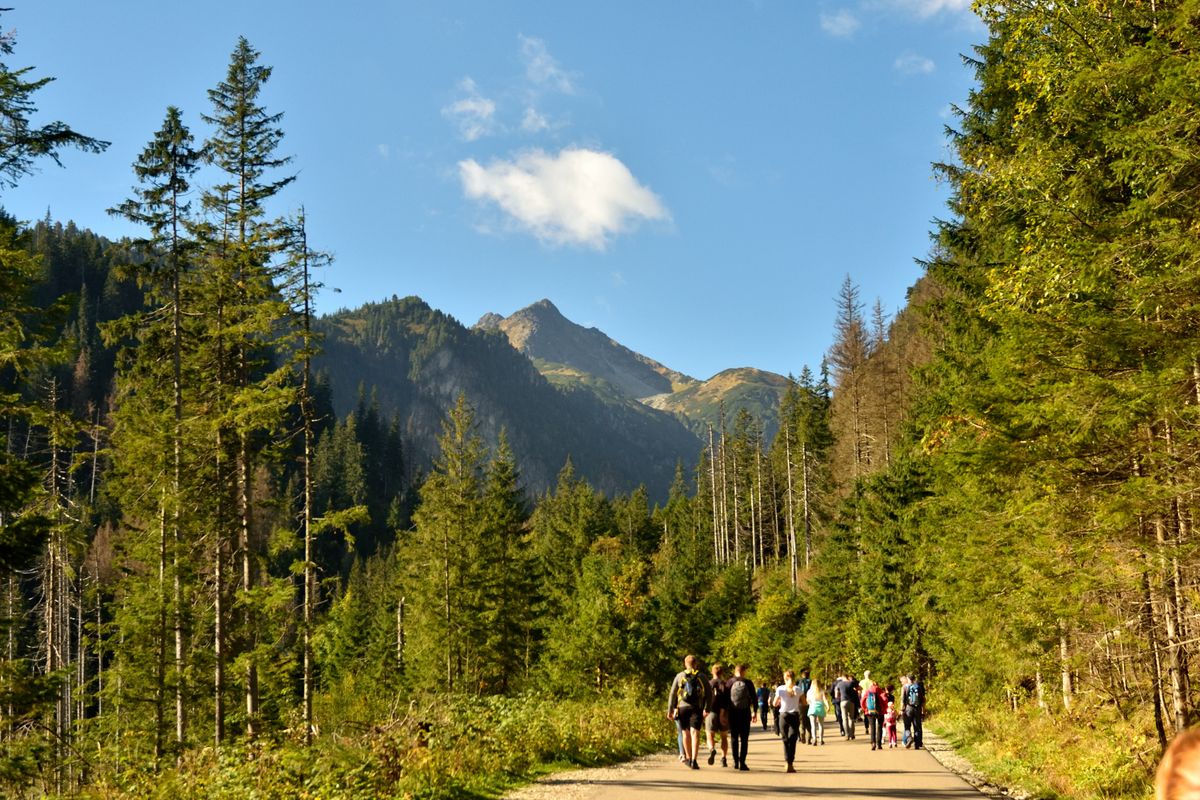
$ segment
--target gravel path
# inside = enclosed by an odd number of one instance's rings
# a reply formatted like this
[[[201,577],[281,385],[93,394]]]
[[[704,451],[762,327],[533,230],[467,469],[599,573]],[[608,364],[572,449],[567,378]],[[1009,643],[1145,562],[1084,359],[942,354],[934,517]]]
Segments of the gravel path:
[[[702,757],[700,771],[683,768],[674,753],[656,754],[611,767],[584,769],[550,775],[508,796],[508,800],[622,800],[676,795],[689,798],[746,797],[764,798],[787,797],[851,798],[860,800],[979,800],[981,793],[946,767],[929,752],[901,748],[872,751],[864,736],[852,742],[842,740],[835,727],[824,748],[798,745],[797,774],[786,774],[781,745],[772,733],[756,728],[752,734],[748,757],[749,773],[721,767],[719,754],[715,766],[708,766]],[[944,753],[945,743],[929,743]]]

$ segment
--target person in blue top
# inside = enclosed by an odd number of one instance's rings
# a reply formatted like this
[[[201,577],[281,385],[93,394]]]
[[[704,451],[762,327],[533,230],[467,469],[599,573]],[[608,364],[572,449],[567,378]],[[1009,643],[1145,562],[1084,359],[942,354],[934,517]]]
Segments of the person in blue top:
[[[757,702],[762,729],[765,731],[768,729],[768,706],[770,701],[771,693],[770,689],[764,685],[757,688]]]
[[[911,744],[917,749],[923,749],[923,727],[922,723],[925,709],[925,690],[923,684],[911,673],[907,678],[907,685],[902,687],[903,697],[901,698],[904,704],[902,711],[905,721],[906,729],[911,728],[912,734]],[[910,746],[907,741],[905,747]]]

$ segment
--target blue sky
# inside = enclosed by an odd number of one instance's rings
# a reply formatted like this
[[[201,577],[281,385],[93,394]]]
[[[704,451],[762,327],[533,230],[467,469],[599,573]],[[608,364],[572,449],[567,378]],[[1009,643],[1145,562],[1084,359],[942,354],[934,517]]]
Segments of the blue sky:
[[[570,317],[678,370],[703,378],[737,365],[788,373],[818,364],[830,341],[836,291],[846,273],[893,314],[920,273],[912,259],[926,255],[931,218],[944,215],[945,190],[933,180],[930,162],[946,157],[943,133],[950,103],[962,103],[973,81],[958,57],[985,37],[966,0],[730,0],[726,2],[265,2],[172,2],[23,0],[0,23],[17,32],[17,50],[6,62],[57,78],[38,95],[39,120],[59,119],[114,144],[103,156],[68,153],[63,170],[49,164],[0,198],[7,210],[28,221],[47,213],[113,237],[135,232],[103,212],[129,195],[132,163],[162,121],[167,105],[178,105],[199,139],[205,135],[206,90],[221,80],[237,37],[244,34],[275,72],[263,95],[268,110],[284,112],[284,151],[300,176],[272,210],[281,214],[305,204],[312,242],[337,258],[324,280],[341,291],[321,298],[323,310],[412,293],[470,325],[487,310],[506,314],[546,296]]]

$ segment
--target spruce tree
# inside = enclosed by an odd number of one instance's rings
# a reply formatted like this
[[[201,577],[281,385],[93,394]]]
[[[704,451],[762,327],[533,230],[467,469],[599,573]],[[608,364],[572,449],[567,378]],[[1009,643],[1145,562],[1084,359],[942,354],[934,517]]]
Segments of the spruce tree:
[[[480,654],[479,629],[472,604],[480,599],[479,572],[485,522],[484,493],[486,450],[475,429],[474,412],[461,394],[443,424],[443,431],[438,440],[441,451],[420,490],[420,504],[413,517],[414,529],[407,551],[411,571],[406,595],[413,598],[411,650],[414,672],[448,691],[474,691],[480,687],[467,685],[465,681]]]
[[[233,535],[239,568],[240,658],[243,663],[246,734],[252,738],[259,732],[260,712],[259,661],[263,656],[255,588],[261,581],[261,545],[254,529],[255,475],[263,456],[263,438],[279,430],[293,401],[287,381],[288,365],[272,364],[266,346],[289,311],[273,285],[276,272],[271,261],[278,246],[279,226],[267,218],[266,203],[294,180],[295,176],[273,177],[291,160],[276,153],[284,134],[279,124],[283,114],[268,114],[259,97],[273,70],[258,63],[259,54],[242,36],[233,51],[225,79],[208,92],[213,111],[202,118],[215,129],[204,145],[206,155],[224,178],[204,195],[205,207],[217,222],[210,230],[208,245],[212,267],[210,296],[220,306],[213,309],[214,337],[219,350],[221,382],[229,387],[228,411],[219,424],[220,448],[230,448],[235,515]],[[218,713],[217,737],[223,736],[223,713]]]
[[[196,245],[190,237],[190,181],[198,167],[199,156],[178,108],[168,107],[164,123],[133,166],[140,183],[133,197],[111,211],[148,228],[150,235],[140,243],[152,260],[132,266],[152,308],[110,328],[115,341],[131,336],[139,344],[127,360],[125,372],[119,379],[118,393],[126,399],[117,408],[115,449],[117,475],[123,475],[123,510],[133,518],[147,519],[155,511],[145,507],[145,487],[154,483],[158,469],[169,473],[169,487],[157,497],[169,522],[162,530],[158,550],[159,610],[155,742],[156,759],[163,754],[163,696],[167,690],[166,659],[168,606],[173,630],[174,739],[181,748],[187,737],[186,634],[187,630],[184,563],[190,563],[193,534],[184,537],[184,510],[197,507],[195,492],[184,486],[184,351],[187,346],[189,358],[195,349],[185,339],[184,319],[192,312],[184,291]],[[162,454],[145,453],[132,439],[148,438],[150,448],[162,447]],[[169,384],[170,392],[167,402],[156,393]],[[192,404],[199,402],[193,379]],[[170,408],[169,420],[157,410]],[[169,602],[166,582],[171,584]]]

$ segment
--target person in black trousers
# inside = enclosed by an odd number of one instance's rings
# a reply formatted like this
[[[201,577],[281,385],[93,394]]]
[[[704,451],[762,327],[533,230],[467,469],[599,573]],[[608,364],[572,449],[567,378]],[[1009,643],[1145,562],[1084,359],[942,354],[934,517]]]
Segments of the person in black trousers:
[[[734,666],[734,677],[729,686],[731,707],[729,711],[729,722],[732,754],[735,769],[747,772],[746,757],[752,719],[757,716],[756,703],[756,692],[753,683],[745,676],[748,668],[747,664],[741,663]]]
[[[907,685],[903,689],[905,695],[903,699],[905,704],[903,711],[907,728],[911,724],[912,734],[912,744],[917,749],[923,748],[923,717],[925,709],[925,691],[924,687],[915,675],[909,674]]]
[[[782,725],[782,735],[784,746],[785,760],[787,764],[786,772],[791,773],[796,772],[793,763],[795,758],[796,744],[800,734],[799,690],[795,683],[795,679],[793,670],[787,670],[784,674],[785,683],[777,688],[773,704],[779,711]]]

